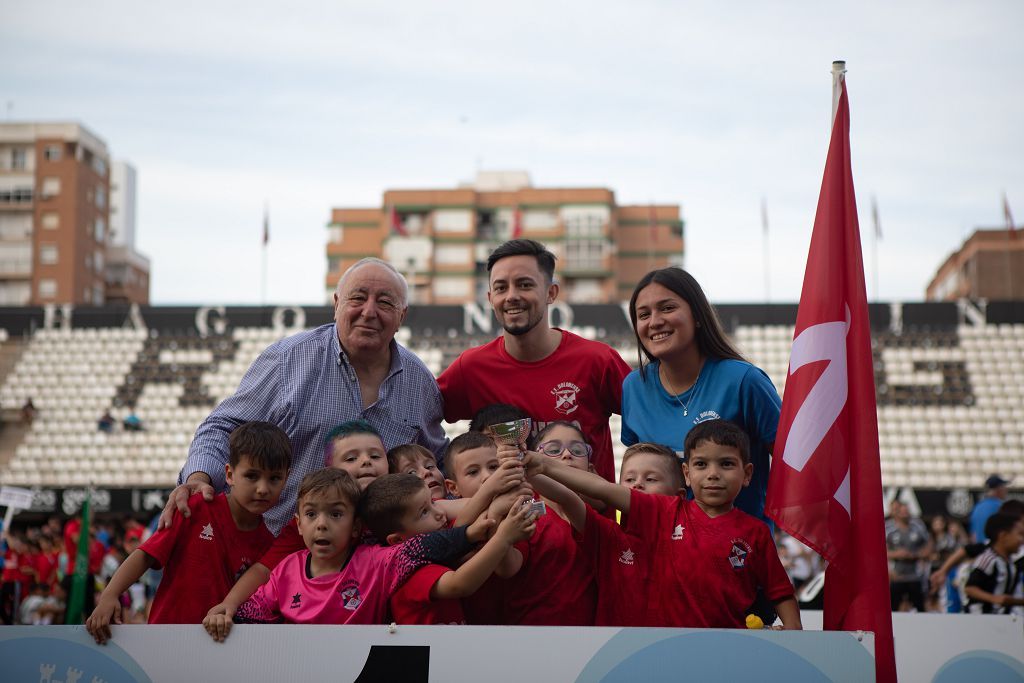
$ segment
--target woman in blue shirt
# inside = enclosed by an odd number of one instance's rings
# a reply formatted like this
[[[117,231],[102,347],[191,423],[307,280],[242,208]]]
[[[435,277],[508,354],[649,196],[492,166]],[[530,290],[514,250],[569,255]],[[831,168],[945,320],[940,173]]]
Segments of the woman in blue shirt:
[[[681,455],[686,435],[695,424],[712,419],[724,419],[736,423],[747,433],[751,443],[751,458],[754,468],[751,484],[740,493],[735,505],[749,514],[764,519],[763,511],[771,454],[779,419],[781,400],[770,379],[762,370],[745,361],[726,336],[716,315],[697,281],[686,271],[674,266],[649,272],[637,285],[630,300],[629,311],[638,344],[640,367],[624,379],[621,441],[628,446],[641,441],[665,444]]]

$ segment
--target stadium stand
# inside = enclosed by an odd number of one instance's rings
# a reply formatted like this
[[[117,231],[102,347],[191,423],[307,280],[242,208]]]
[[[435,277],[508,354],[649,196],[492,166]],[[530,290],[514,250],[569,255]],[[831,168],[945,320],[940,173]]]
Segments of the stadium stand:
[[[43,309],[0,309],[0,400],[5,428],[0,434],[0,483],[55,488],[90,484],[112,488],[171,487],[184,460],[194,429],[212,407],[235,390],[244,372],[263,349],[283,336],[330,320],[330,307],[289,308],[291,320],[277,308],[155,308],[139,309],[78,309],[58,315]],[[992,471],[1016,478],[1015,488],[1024,483],[1024,304],[990,304],[984,311],[953,304],[871,305],[883,484],[940,490],[961,489],[979,490]],[[464,348],[491,340],[497,328],[486,329],[486,316],[454,306],[414,307],[397,338],[419,355],[434,373],[440,373]],[[796,305],[722,305],[718,312],[741,351],[769,374],[780,393],[784,393]],[[636,344],[626,316],[619,306],[563,306],[556,321],[582,335],[611,343],[632,366],[637,364]],[[119,424],[133,408],[144,423],[141,432],[125,431]],[[30,396],[39,412],[30,424],[20,423],[20,408]],[[97,429],[97,420],[108,408],[119,425],[109,434]],[[451,436],[465,430],[462,424],[445,426]],[[617,435],[620,423],[615,415],[611,429]]]

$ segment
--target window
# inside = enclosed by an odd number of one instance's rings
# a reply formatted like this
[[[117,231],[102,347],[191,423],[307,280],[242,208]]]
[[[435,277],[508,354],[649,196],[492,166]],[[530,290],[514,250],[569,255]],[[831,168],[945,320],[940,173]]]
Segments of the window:
[[[98,156],[93,155],[92,160],[92,166],[96,173],[102,176],[106,176],[107,172],[107,165],[106,161]]]
[[[95,204],[98,208],[102,209],[106,207],[106,190],[102,187],[97,187],[95,193]]]
[[[61,156],[61,147],[58,145],[47,145],[44,150],[44,156],[45,160],[50,161],[56,161],[60,160]]]
[[[104,266],[104,257],[102,251],[96,251],[93,259],[94,263],[94,267],[96,272],[102,274]]]
[[[472,267],[472,251],[470,246],[454,245],[439,245],[435,252],[434,260],[436,265]]]
[[[577,271],[583,270],[590,271],[603,269],[604,244],[599,241],[583,240],[579,241],[567,241],[566,246],[566,269]]]
[[[565,225],[567,237],[601,237],[610,217],[610,209],[606,206],[563,206],[562,215]]]
[[[472,287],[472,280],[469,278],[455,278],[435,277],[432,282],[434,296],[442,298],[455,298],[464,299],[471,295]]]
[[[44,198],[59,195],[61,188],[61,182],[59,177],[45,177],[42,182],[41,189],[41,194]]]
[[[0,187],[0,203],[30,203],[32,200],[32,188]]]
[[[84,257],[85,266],[86,270],[91,272],[93,269],[93,259],[92,254],[87,252]]]
[[[55,212],[45,212],[41,214],[41,224],[44,229],[53,230],[59,228],[59,214]]]
[[[94,237],[96,241],[100,242],[104,241],[106,229],[106,224],[104,218],[96,218],[94,225]]]
[[[38,280],[38,296],[41,298],[54,298],[57,293],[57,284],[55,280],[47,278]]]
[[[104,290],[102,285],[97,284],[93,286],[93,303],[96,305],[102,305],[104,301]]]
[[[343,227],[340,225],[331,225],[328,229],[328,239],[329,243],[341,243],[343,240]]]
[[[25,148],[11,148],[11,170],[25,170],[27,167],[27,154]]]
[[[39,262],[43,265],[53,265],[58,263],[58,246],[51,244],[40,245],[39,254]]]
[[[32,232],[32,214],[29,212],[0,212],[0,240],[8,240],[19,241],[31,238]]]
[[[548,209],[544,210],[534,209],[523,211],[523,217],[522,217],[524,229],[530,231],[547,231],[557,229],[559,219],[557,210]]]
[[[469,210],[440,209],[433,212],[433,223],[434,231],[438,233],[450,233],[469,232],[472,228],[472,212]]]

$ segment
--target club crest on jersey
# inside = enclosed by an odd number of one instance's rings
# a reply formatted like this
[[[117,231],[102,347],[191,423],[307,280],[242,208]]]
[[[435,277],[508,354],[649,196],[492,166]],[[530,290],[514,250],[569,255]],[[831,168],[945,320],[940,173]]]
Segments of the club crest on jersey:
[[[635,560],[635,553],[630,549],[628,548],[624,551],[623,551],[619,559],[619,562],[625,565],[633,565]]]
[[[729,556],[729,561],[733,569],[741,569],[745,567],[746,560],[751,551],[751,547],[742,539],[732,539],[732,547]]]
[[[671,540],[682,540],[684,533],[684,528],[682,524],[677,524],[674,528],[671,536]]]
[[[562,414],[569,415],[578,409],[578,397],[579,387],[571,382],[566,381],[558,384],[551,392],[555,399],[555,410]]]
[[[212,524],[206,524],[201,531],[199,535],[200,539],[209,541],[214,539],[214,534]]]
[[[342,585],[339,591],[343,606],[346,610],[355,611],[361,603],[361,597],[357,583],[351,581]]]

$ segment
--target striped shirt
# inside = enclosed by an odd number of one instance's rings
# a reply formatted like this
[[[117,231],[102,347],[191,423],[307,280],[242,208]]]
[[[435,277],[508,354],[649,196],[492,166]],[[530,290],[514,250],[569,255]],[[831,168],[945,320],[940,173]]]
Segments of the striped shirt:
[[[974,586],[995,596],[1006,595],[1015,596],[1016,573],[1013,564],[1007,559],[999,555],[989,547],[973,561],[966,586]],[[973,614],[1008,614],[1011,610],[1010,606],[999,605],[969,597],[964,611]]]
[[[245,374],[235,394],[220,403],[198,427],[185,465],[179,475],[179,485],[195,472],[205,472],[218,492],[225,488],[225,466],[229,459],[229,435],[236,426],[249,421],[268,421],[281,427],[289,437],[293,451],[292,467],[279,503],[264,515],[267,525],[275,534],[294,515],[298,485],[305,475],[324,466],[326,434],[335,426],[349,420],[364,418],[380,432],[385,448],[411,443],[421,444],[437,455],[440,463],[447,441],[440,424],[444,407],[434,376],[417,356],[392,340],[390,345],[391,365],[386,378],[381,382],[378,401],[364,409],[356,373],[340,344],[334,322],[285,338],[264,350]]]

